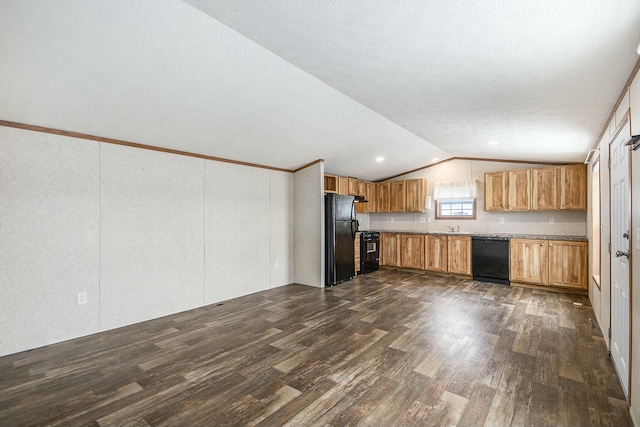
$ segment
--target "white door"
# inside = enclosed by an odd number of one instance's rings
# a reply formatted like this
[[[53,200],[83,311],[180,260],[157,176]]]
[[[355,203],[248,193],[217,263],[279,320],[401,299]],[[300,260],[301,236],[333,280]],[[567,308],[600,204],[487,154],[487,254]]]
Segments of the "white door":
[[[610,145],[611,177],[611,281],[612,288],[611,305],[611,354],[625,392],[628,396],[630,333],[630,263],[629,256],[630,204],[631,195],[629,181],[629,147],[624,145],[630,138],[630,131],[628,122]]]

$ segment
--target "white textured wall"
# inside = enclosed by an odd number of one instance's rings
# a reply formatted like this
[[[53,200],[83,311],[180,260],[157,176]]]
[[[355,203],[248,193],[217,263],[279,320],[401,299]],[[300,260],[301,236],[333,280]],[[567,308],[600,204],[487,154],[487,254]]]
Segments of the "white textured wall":
[[[203,160],[199,159],[109,144],[100,144],[101,199],[100,282],[101,330],[106,330],[194,308],[203,305],[204,251],[204,196],[203,189],[204,175]]]
[[[0,127],[0,356],[70,339],[294,282],[294,176],[290,173],[266,170],[10,128]],[[77,292],[88,292],[88,305],[76,305]]]
[[[294,180],[293,174],[274,171],[270,171],[270,207],[269,211],[271,252],[270,254],[271,288],[294,282]]]
[[[324,277],[324,168],[324,162],[319,162],[294,174],[294,202],[295,216],[294,220],[295,276],[295,283],[318,287],[324,287],[325,282]]]
[[[205,234],[206,238],[206,256],[207,260],[205,288],[205,302],[211,303],[231,298],[243,289],[248,293],[263,290],[270,286],[269,203],[270,182],[268,170],[253,168],[249,170],[244,166],[214,162],[209,162],[206,166],[206,176],[205,185],[207,197]]]
[[[538,166],[534,164],[525,164],[467,160],[452,160],[438,165],[396,178],[394,180],[417,178],[425,178],[427,182],[427,194],[432,196],[434,182],[446,182],[476,179],[480,181],[480,192],[477,201],[475,220],[435,220],[435,202],[432,209],[424,213],[369,214],[369,226],[371,230],[424,231],[445,231],[448,225],[460,227],[460,231],[469,232],[537,234],[586,236],[586,211],[523,212],[484,212],[484,172],[490,172],[532,168]],[[550,217],[554,217],[554,224],[549,224]],[[500,218],[505,218],[505,224],[500,224]],[[426,221],[421,223],[421,217]]]
[[[0,126],[0,356],[96,332],[99,327],[99,226],[100,222],[99,197],[99,143],[75,140],[53,135],[39,134]],[[77,292],[88,292],[89,297],[87,305],[76,305]]]

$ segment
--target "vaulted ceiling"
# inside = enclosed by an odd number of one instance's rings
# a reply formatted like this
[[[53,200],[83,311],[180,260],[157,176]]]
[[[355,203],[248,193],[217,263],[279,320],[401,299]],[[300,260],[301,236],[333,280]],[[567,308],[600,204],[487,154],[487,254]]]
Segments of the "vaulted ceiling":
[[[55,128],[283,168],[293,169],[322,157],[328,172],[368,179],[378,179],[429,164],[434,158],[465,157],[542,161],[581,161],[594,145],[638,57],[636,50],[640,40],[640,2],[634,0],[607,2],[600,0],[533,0],[405,1],[159,0],[86,2],[81,0],[8,0],[0,3],[0,119]]]

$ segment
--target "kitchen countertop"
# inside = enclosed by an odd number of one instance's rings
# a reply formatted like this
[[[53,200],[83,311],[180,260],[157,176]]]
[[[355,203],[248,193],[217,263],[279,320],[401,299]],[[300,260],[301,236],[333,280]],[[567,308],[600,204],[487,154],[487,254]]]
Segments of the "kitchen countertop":
[[[471,232],[449,232],[445,231],[441,232],[413,231],[379,230],[359,230],[360,232],[365,231],[378,231],[382,233],[412,234],[423,235],[450,235],[454,236],[456,235],[476,237],[500,237],[512,239],[518,238],[521,239],[558,240],[571,241],[588,241],[587,236],[546,235],[525,234],[509,233],[493,233]]]

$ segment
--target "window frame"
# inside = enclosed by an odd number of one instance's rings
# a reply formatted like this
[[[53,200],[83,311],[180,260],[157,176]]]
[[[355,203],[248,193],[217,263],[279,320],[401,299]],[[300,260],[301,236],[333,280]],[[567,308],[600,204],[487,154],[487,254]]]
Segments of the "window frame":
[[[446,203],[448,199],[435,200],[435,220],[475,220],[477,213],[477,207],[476,198],[462,198],[460,199],[452,199],[449,201],[461,202],[465,203],[472,202],[472,215],[441,215],[440,208],[440,202]]]

